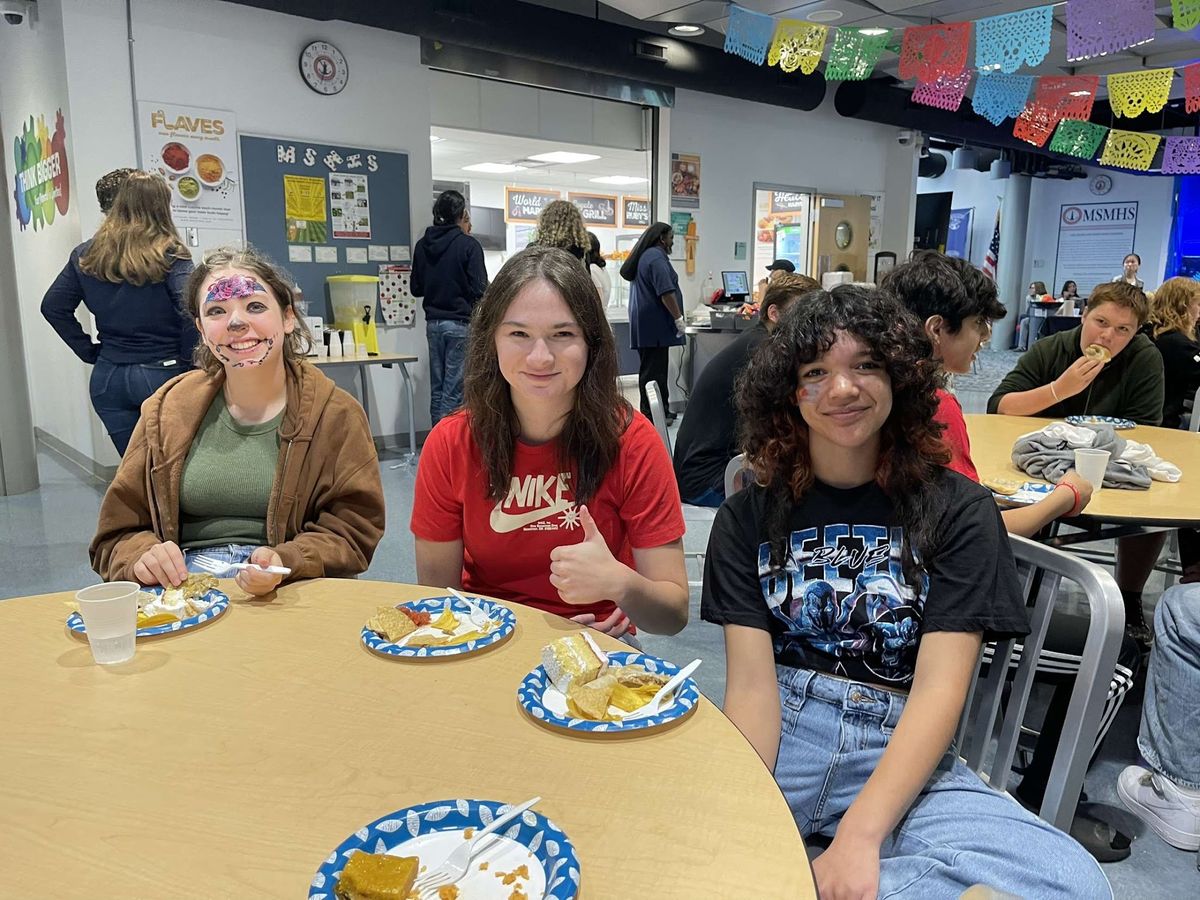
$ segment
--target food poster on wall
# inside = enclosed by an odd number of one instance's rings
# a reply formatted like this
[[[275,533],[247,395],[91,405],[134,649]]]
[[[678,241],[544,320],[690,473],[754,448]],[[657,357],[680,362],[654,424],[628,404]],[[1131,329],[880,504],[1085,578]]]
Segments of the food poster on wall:
[[[700,208],[700,157],[696,154],[671,153],[671,206],[678,208]]]
[[[31,115],[23,125],[21,133],[14,138],[14,157],[13,161],[15,214],[21,232],[31,225],[35,231],[53,224],[56,214],[67,214],[70,201],[70,185],[64,116],[60,108],[56,114],[52,135],[43,115],[39,114],[36,119]]]
[[[410,283],[411,273],[411,266],[390,264],[379,266],[379,298],[382,315],[386,324],[397,326],[411,326],[415,323],[416,300],[411,293]]]
[[[368,177],[364,174],[346,174],[330,173],[328,177],[330,188],[330,204],[333,238],[338,239],[371,239],[371,222],[368,189]]]
[[[674,260],[686,260],[686,236],[693,219],[692,212],[678,212],[672,211],[670,215],[670,223],[674,237],[670,257]]]
[[[755,194],[755,223],[751,280],[755,283],[769,275],[766,269],[780,254],[777,250],[777,243],[795,242],[798,227],[802,229],[801,234],[807,236],[813,195],[805,191],[770,188],[757,188]],[[809,270],[806,241],[799,254],[800,259],[794,263],[798,272],[805,273]],[[780,241],[779,229],[784,231],[784,240]]]
[[[160,173],[172,188],[172,213],[176,225],[182,227],[203,227],[242,230],[241,204],[238,189],[236,129],[234,114],[230,111],[177,105],[151,101],[139,101],[140,163],[146,171]]]
[[[1061,204],[1055,276],[1050,284],[1059,284],[1068,279],[1076,281],[1080,296],[1088,296],[1097,285],[1108,281],[1121,272],[1122,259],[1133,250],[1138,216],[1138,201],[1125,202]]]
[[[326,182],[320,178],[288,174],[283,176],[286,229],[288,242],[302,244],[325,244],[328,239],[328,222],[326,200]]]

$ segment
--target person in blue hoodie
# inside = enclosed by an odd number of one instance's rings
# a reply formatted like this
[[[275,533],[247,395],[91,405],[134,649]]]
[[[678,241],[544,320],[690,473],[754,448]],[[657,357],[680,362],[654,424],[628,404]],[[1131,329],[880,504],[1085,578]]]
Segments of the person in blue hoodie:
[[[439,195],[433,206],[433,223],[416,244],[410,281],[411,294],[423,298],[429,351],[431,428],[443,417],[463,404],[462,380],[469,322],[474,308],[488,286],[481,243],[470,236],[471,226],[469,211],[462,193],[449,189]]]

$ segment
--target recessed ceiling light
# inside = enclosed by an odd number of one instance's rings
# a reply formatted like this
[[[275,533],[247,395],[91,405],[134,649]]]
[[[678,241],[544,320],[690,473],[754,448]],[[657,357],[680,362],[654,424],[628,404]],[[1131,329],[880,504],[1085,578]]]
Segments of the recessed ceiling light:
[[[501,174],[519,171],[525,171],[525,167],[513,164],[491,163],[481,163],[463,166],[461,170],[491,174]]]
[[[835,21],[843,17],[843,11],[831,9],[829,10],[818,10],[811,13],[807,13],[805,17],[808,21],[820,23]]]
[[[440,136],[435,135],[431,133],[430,136],[430,142],[433,143],[439,142],[444,140],[444,138]]]
[[[589,179],[591,183],[619,185],[628,185],[646,183],[649,179],[642,177],[629,176],[619,175],[598,177]]]
[[[691,24],[679,24],[669,27],[668,33],[675,36],[686,37],[693,37],[704,33],[706,29],[702,26]]]
[[[869,27],[867,28],[862,28],[858,29],[859,33],[865,36],[880,36],[888,33],[890,29],[874,27]],[[995,68],[999,68],[998,64]]]
[[[529,159],[550,163],[561,163],[566,164],[583,162],[600,159],[600,155],[563,151],[555,151],[540,154],[530,155]]]

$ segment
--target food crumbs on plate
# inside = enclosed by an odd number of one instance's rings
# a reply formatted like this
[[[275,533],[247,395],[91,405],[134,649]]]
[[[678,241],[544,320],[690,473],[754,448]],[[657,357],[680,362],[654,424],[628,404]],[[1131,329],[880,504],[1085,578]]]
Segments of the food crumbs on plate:
[[[513,884],[519,877],[528,881],[529,877],[528,865],[523,864],[511,872],[507,873],[499,871],[495,873],[497,878],[501,878],[504,885],[508,885]],[[519,886],[514,890],[520,890]]]
[[[475,832],[475,828],[471,827],[467,827],[463,833],[463,837],[465,840],[469,840],[473,837]]]
[[[438,889],[437,900],[458,900],[459,896],[459,888],[455,885],[447,885]]]
[[[489,863],[486,861],[480,863],[479,868],[480,871],[487,871],[489,867]]]
[[[529,900],[528,895],[523,892],[520,886],[515,886],[509,896],[507,900]]]

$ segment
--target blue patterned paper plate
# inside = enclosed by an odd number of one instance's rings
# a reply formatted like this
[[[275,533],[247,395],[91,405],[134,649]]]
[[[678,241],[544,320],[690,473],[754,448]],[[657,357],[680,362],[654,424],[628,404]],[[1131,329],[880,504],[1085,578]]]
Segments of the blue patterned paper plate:
[[[346,860],[356,852],[383,853],[400,856],[417,856],[423,865],[436,865],[465,839],[464,829],[481,829],[511,808],[510,804],[487,800],[460,799],[429,802],[393,812],[356,831],[332,852],[311,879],[308,900],[331,900]],[[504,885],[495,873],[527,865],[530,877],[518,882],[527,897],[572,900],[578,895],[581,868],[574,848],[567,836],[552,822],[534,810],[528,810],[502,830],[474,856],[467,874],[457,884],[465,898],[509,898],[515,885]],[[487,870],[480,871],[480,863],[487,863]]]
[[[1136,428],[1136,422],[1123,418],[1098,415],[1073,415],[1066,417],[1065,421],[1071,425],[1082,426],[1101,424],[1108,424],[1116,430],[1126,430]]]
[[[171,633],[191,629],[214,619],[225,612],[229,604],[229,597],[217,589],[211,589],[203,594],[200,598],[211,604],[205,612],[173,622],[147,627],[137,628],[136,637],[141,638]],[[66,620],[67,627],[76,634],[81,635],[87,634],[81,614],[73,611]],[[163,590],[161,586],[143,588],[143,592],[161,594]]]
[[[1014,494],[1002,494],[998,492],[993,492],[996,501],[1005,505],[1016,505],[1020,506],[1031,505],[1043,499],[1053,491],[1055,486],[1041,482],[1027,481]]]
[[[481,638],[460,643],[434,647],[421,647],[399,646],[364,626],[361,632],[361,640],[366,647],[379,654],[399,658],[429,658],[467,655],[501,643],[511,637],[515,629],[516,619],[511,610],[497,602],[471,595],[471,600],[491,618],[500,623],[500,627]],[[423,599],[397,605],[418,611],[431,613],[435,619],[449,605],[450,609],[464,621],[459,630],[465,632],[473,629],[466,618],[470,611],[469,604],[450,595]]]
[[[600,722],[572,717],[566,712],[565,699],[548,677],[543,667],[539,665],[523,679],[518,689],[518,700],[522,708],[539,723],[577,733],[596,733],[619,734],[642,732],[675,722],[690,714],[698,702],[700,694],[694,680],[689,677],[676,690],[671,704],[654,716],[639,716],[616,722]],[[640,665],[651,672],[672,676],[678,673],[679,667],[658,657],[632,652],[608,652],[609,665]]]

